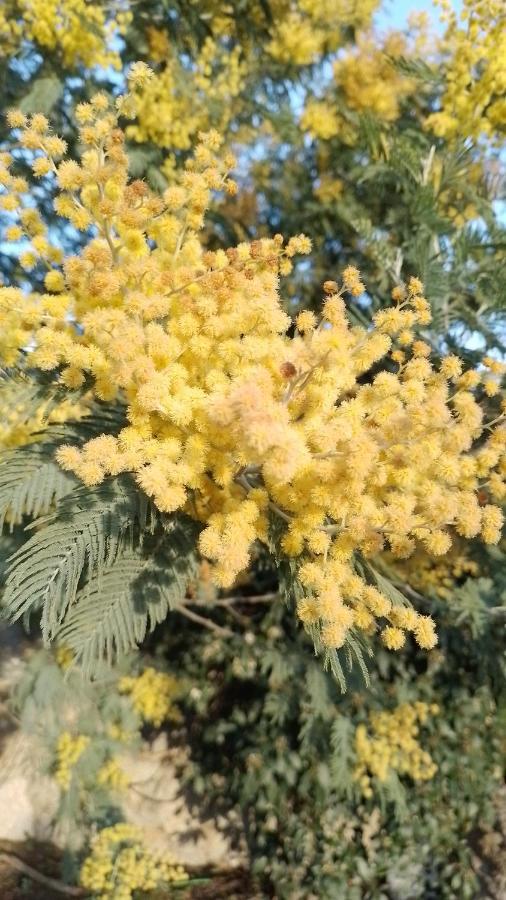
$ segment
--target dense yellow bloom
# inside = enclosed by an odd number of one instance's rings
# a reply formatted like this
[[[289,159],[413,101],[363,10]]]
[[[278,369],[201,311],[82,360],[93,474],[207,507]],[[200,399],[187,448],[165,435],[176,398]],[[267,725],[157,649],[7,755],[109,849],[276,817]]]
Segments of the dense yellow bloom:
[[[413,277],[396,291],[393,306],[377,311],[371,329],[350,325],[343,296],[358,297],[366,289],[355,266],[345,268],[341,285],[326,281],[321,314],[301,312],[293,334],[279,297],[279,278],[295,254],[311,252],[310,242],[303,234],[286,241],[281,235],[206,253],[198,237],[211,190],[235,191],[227,173],[235,160],[221,153],[218,133],[203,135],[193,158],[161,197],[152,193],[144,182],[129,181],[127,160],[116,114],[99,95],[78,108],[84,149],[79,160],[53,159],[47,121],[30,119],[20,134],[23,146],[49,158],[62,189],[54,205],[67,220],[84,214],[97,230],[80,253],[50,267],[64,276],[64,291],[40,295],[0,288],[0,320],[13,354],[17,327],[34,344],[31,365],[58,373],[63,385],[72,386],[86,376],[92,394],[104,401],[124,401],[129,424],[116,435],[104,434],[80,447],[61,447],[58,462],[91,486],[127,471],[163,512],[183,511],[203,524],[199,549],[213,564],[213,579],[227,588],[249,564],[254,541],[268,543],[272,517],[282,524],[281,551],[296,559],[305,595],[298,615],[330,651],[343,646],[350,632],[382,630],[385,645],[398,650],[409,632],[427,650],[437,643],[433,621],[416,614],[401,621],[386,596],[354,571],[356,554],[374,558],[385,550],[403,559],[422,546],[435,556],[448,552],[455,534],[497,542],[503,517],[493,503],[482,508],[477,497],[484,482],[495,485],[493,498],[500,499],[506,469],[504,411],[489,425],[483,421],[480,384],[462,372],[461,360],[450,356],[435,368],[415,331],[430,324],[431,314],[420,280]],[[24,226],[28,245],[39,254],[37,265],[47,264],[54,250],[36,213],[28,218],[8,160],[3,181]],[[500,394],[502,374],[489,370]],[[117,102],[123,113],[130,103],[130,94]]]
[[[392,122],[398,118],[403,100],[413,92],[416,82],[396,69],[390,59],[408,54],[408,46],[401,33],[393,32],[386,39],[383,45],[379,44],[376,36],[365,34],[358,35],[356,47],[346,53],[334,63],[334,80],[336,85],[343,94],[348,107],[359,112],[370,112],[385,122]]]
[[[419,726],[425,724],[430,715],[436,715],[439,711],[437,706],[421,702],[416,702],[412,704],[404,703],[391,712],[384,711],[372,713],[369,717],[369,730],[365,724],[358,725],[355,734],[355,745],[356,763],[353,775],[354,780],[358,782],[364,797],[372,797],[375,784],[385,782],[393,771],[401,775],[407,775],[415,781],[430,780],[437,771],[437,767],[428,752],[423,750],[418,740]]]
[[[442,19],[447,25],[441,48],[448,56],[445,75],[445,87],[440,110],[428,117],[427,124],[439,137],[456,138],[463,135],[477,139],[483,137],[491,138],[504,133],[506,126],[506,9],[503,0],[463,0],[463,10],[459,14],[448,0],[437,0],[443,11]]]
[[[189,149],[195,142],[198,132],[213,127],[223,130],[227,128],[233,114],[238,112],[233,103],[242,89],[247,66],[241,60],[241,51],[239,45],[232,50],[221,46],[209,36],[193,61],[191,68],[186,68],[177,54],[171,54],[168,49],[163,68],[140,86],[135,95],[134,107],[136,115],[136,123],[128,127],[127,136],[139,142],[150,141],[171,151]]]
[[[283,63],[301,66],[314,63],[324,54],[336,50],[344,41],[344,32],[350,25],[358,29],[369,23],[371,16],[377,5],[377,0],[297,0],[293,2],[285,0],[274,0],[271,10],[273,21],[271,32],[272,37],[267,47],[268,53],[275,59]]]
[[[465,547],[454,546],[449,553],[442,557],[434,558],[423,552],[418,552],[405,561],[395,560],[395,568],[406,582],[414,589],[424,594],[435,595],[444,599],[450,600],[455,589],[455,584],[470,577],[478,577],[480,573],[480,568],[477,562],[466,555]]]
[[[169,854],[154,853],[144,846],[141,829],[125,823],[121,823],[101,830],[91,842],[91,851],[84,861],[80,873],[80,884],[99,900],[130,900],[137,891],[148,892],[172,883],[183,883],[188,877],[183,867],[177,864]]]
[[[121,791],[128,787],[130,780],[128,776],[121,767],[116,759],[110,759],[100,768],[97,774],[97,784],[115,791]]]
[[[385,123],[394,122],[400,115],[402,104],[415,90],[420,88],[415,79],[407,76],[397,69],[394,62],[397,57],[415,55],[423,50],[426,28],[420,22],[420,28],[413,26],[410,41],[399,32],[392,31],[383,40],[370,29],[359,33],[355,45],[338,56],[333,63],[333,82],[320,100],[309,98],[300,120],[301,127],[314,139],[325,141],[337,136],[344,144],[352,145],[356,142],[358,134],[354,113],[369,113]],[[327,163],[324,155],[320,166],[322,173],[326,173]]]
[[[236,5],[223,3],[218,0],[198,0],[198,10],[213,41],[229,48],[240,31],[242,54],[249,66],[259,65],[265,71],[265,51],[276,62],[294,66],[305,66],[319,61],[324,54],[333,52],[349,39],[350,28],[358,29],[369,25],[372,15],[378,4],[378,0],[269,0],[268,17],[262,4],[254,3],[248,4],[244,23]],[[163,63],[170,54],[167,32],[150,24],[146,29],[146,37],[149,49],[149,57],[155,63]],[[263,39],[259,47],[255,40],[258,31]],[[194,51],[193,35],[186,39]]]
[[[69,68],[80,65],[90,67],[95,65],[120,67],[119,55],[109,47],[112,39],[125,31],[132,16],[122,1],[108,6],[83,0],[6,0],[0,11],[0,57],[11,55],[23,40],[34,42],[45,51],[55,51],[61,58],[63,65]]]
[[[125,729],[117,723],[113,722],[108,726],[107,731],[107,735],[113,740],[123,744],[127,744],[131,742],[134,733]]]
[[[165,721],[177,721],[181,718],[179,711],[174,704],[174,699],[179,695],[179,685],[176,679],[166,673],[159,672],[149,666],[137,677],[126,676],[119,681],[118,688],[120,693],[128,694],[134,708],[144,721],[159,727]]]
[[[327,140],[337,135],[340,129],[340,123],[335,111],[327,102],[310,101],[305,108],[301,118],[301,127],[312,137]]]
[[[57,760],[56,764],[55,779],[65,792],[70,786],[72,775],[72,771],[82,754],[88,746],[90,742],[90,737],[83,735],[77,735],[75,738],[71,733],[66,731],[61,734],[58,740],[56,748],[56,756]]]
[[[321,202],[323,204],[331,203],[340,198],[343,193],[344,188],[344,184],[342,180],[325,174],[320,177],[314,192],[316,196]]]

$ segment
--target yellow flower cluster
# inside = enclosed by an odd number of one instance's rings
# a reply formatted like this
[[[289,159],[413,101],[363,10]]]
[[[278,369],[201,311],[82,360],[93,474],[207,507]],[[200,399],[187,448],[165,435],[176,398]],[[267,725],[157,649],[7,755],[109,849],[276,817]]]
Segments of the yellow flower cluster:
[[[167,885],[186,881],[188,877],[183,867],[179,865],[167,854],[154,853],[146,849],[143,843],[141,830],[124,822],[101,830],[91,842],[91,851],[84,861],[80,873],[80,884],[98,900],[130,900],[137,891],[148,892]]]
[[[384,783],[392,772],[402,775],[407,775],[415,781],[430,780],[438,769],[428,752],[423,750],[418,740],[419,726],[426,723],[430,715],[437,715],[439,711],[438,705],[416,702],[412,704],[404,703],[391,712],[382,711],[372,713],[369,717],[370,730],[363,724],[358,725],[355,734],[355,744],[356,764],[353,774],[353,779],[358,782],[363,796],[367,798],[372,797],[375,782]]]
[[[470,201],[464,190],[459,190],[457,186],[451,185],[446,188],[442,189],[441,184],[443,173],[443,154],[434,153],[430,165],[426,171],[428,183],[432,184],[438,205],[444,215],[451,219],[457,228],[461,228],[470,220],[478,217],[479,213],[475,204]],[[473,188],[479,193],[486,180],[486,172],[482,161],[477,159],[465,167],[466,185]]]
[[[331,203],[337,200],[342,196],[344,189],[344,183],[341,179],[333,177],[324,173],[320,177],[314,191],[315,195],[320,201],[323,204]]]
[[[180,57],[168,48],[163,68],[149,79],[136,91],[135,100],[136,122],[127,128],[127,136],[138,142],[151,141],[160,147],[172,150],[185,150],[191,148],[199,131],[214,127],[225,131],[233,114],[237,114],[237,106],[232,103],[242,90],[246,69],[245,63],[241,61],[241,48],[237,46],[230,50],[208,37],[192,62],[191,68],[185,67]]]
[[[134,708],[144,721],[159,727],[165,721],[180,721],[180,712],[174,704],[174,699],[179,693],[179,683],[175,678],[165,673],[157,671],[149,666],[137,677],[124,676],[118,683],[119,693],[128,694]]]
[[[118,53],[111,49],[111,43],[115,37],[124,33],[131,19],[131,14],[126,8],[126,4],[120,0],[108,6],[83,0],[6,0],[0,10],[0,57],[9,56],[18,49],[22,41],[33,42],[44,51],[55,51],[61,58],[63,65],[69,68],[81,65],[86,67],[112,65],[119,70],[121,64]]]
[[[90,737],[83,735],[77,735],[75,738],[70,732],[64,731],[57,740],[56,753],[57,762],[56,764],[55,779],[65,792],[69,789],[72,777],[72,770],[90,743]]]
[[[371,16],[377,5],[377,0],[297,0],[293,2],[285,0],[275,0],[271,5],[271,12],[274,24],[271,29],[272,38],[267,45],[267,52],[276,60],[284,64],[302,66],[314,63],[324,54],[335,50],[344,42],[346,29],[350,27],[360,28],[369,23]]]
[[[341,129],[340,119],[336,111],[331,104],[324,101],[311,100],[307,103],[301,117],[301,127],[314,139],[328,140],[337,135]]]
[[[266,51],[273,61],[292,66],[304,66],[320,61],[323,54],[334,51],[349,39],[350,29],[360,29],[369,24],[373,13],[378,4],[378,0],[269,0],[268,15],[261,3],[250,3],[245,8],[243,17],[236,4],[225,4],[217,0],[198,0],[198,11],[213,41],[231,49],[240,34],[242,59],[249,68],[260,68],[265,72],[266,62]],[[169,54],[169,45],[166,32],[150,24],[146,30],[150,61],[155,63],[164,62]],[[193,35],[188,40],[191,51],[195,51]]]
[[[126,789],[130,783],[130,779],[126,772],[122,769],[117,760],[113,758],[108,760],[99,770],[97,774],[97,785],[108,788],[114,791],[120,791]]]
[[[453,547],[446,556],[436,559],[424,553],[416,553],[408,560],[396,560],[396,569],[399,573],[412,588],[424,594],[435,595],[443,599],[450,600],[455,590],[455,584],[470,577],[478,577],[480,573],[480,568],[477,562],[466,555],[463,549]]]
[[[482,137],[493,138],[504,133],[506,126],[506,8],[503,0],[463,0],[463,9],[459,14],[449,0],[437,0],[443,11],[442,19],[448,24],[442,42],[442,49],[448,56],[445,75],[445,87],[440,110],[428,117],[426,124],[440,137],[455,138],[463,135],[478,139]]]
[[[392,31],[381,45],[376,35],[364,33],[358,36],[356,46],[335,61],[333,68],[335,85],[344,96],[346,104],[350,109],[361,113],[370,112],[382,121],[393,122],[399,117],[401,104],[415,89],[416,81],[397,70],[391,60],[410,53],[409,45],[403,35]]]
[[[10,317],[34,341],[32,364],[57,375],[68,388],[87,382],[98,399],[125,401],[129,424],[117,435],[105,434],[79,447],[62,446],[57,460],[90,486],[127,471],[163,512],[183,511],[203,523],[199,549],[212,563],[215,583],[228,588],[249,564],[254,542],[268,542],[272,518],[282,525],[281,551],[296,560],[305,595],[297,610],[304,624],[319,634],[326,648],[341,648],[352,628],[371,634],[379,625],[386,647],[400,649],[409,631],[425,649],[437,643],[432,619],[395,606],[355,570],[357,554],[372,558],[386,549],[401,559],[410,556],[420,544],[434,555],[444,555],[451,547],[453,534],[498,542],[503,514],[493,502],[480,506],[477,495],[485,481],[492,500],[504,497],[506,431],[500,401],[502,373],[489,366],[489,375],[464,371],[460,359],[449,355],[435,368],[429,360],[430,348],[415,335],[431,321],[430,307],[418,278],[394,289],[394,306],[376,312],[372,329],[350,325],[343,294],[359,297],[365,289],[355,268],[346,268],[341,285],[328,281],[320,315],[304,310],[293,324],[279,301],[279,278],[290,271],[294,255],[311,251],[307,237],[264,239],[205,253],[198,236],[211,190],[236,191],[227,174],[234,159],[218,156],[220,140],[215,131],[205,135],[177,182],[158,197],[141,181],[129,181],[123,134],[105,96],[99,94],[77,108],[83,152],[80,160],[54,158],[62,152],[43,117],[10,116],[11,125],[20,128],[20,143],[60,186],[54,207],[65,219],[95,229],[81,253],[51,267],[48,294],[36,295],[0,288],[0,323],[12,334]],[[8,162],[4,161],[3,182],[9,209],[25,211]],[[146,66],[136,64],[130,83],[144,83],[150,76]],[[483,422],[482,396],[494,410],[492,422]],[[130,108],[131,94],[116,101],[122,114]]]
[[[301,128],[313,138],[325,141],[337,136],[346,144],[353,145],[357,138],[357,128],[349,116],[339,110],[344,100],[344,107],[353,113],[370,113],[386,123],[394,121],[399,117],[402,104],[418,86],[416,81],[395,68],[394,59],[403,56],[410,56],[420,52],[424,44],[426,28],[423,18],[419,17],[412,25],[411,41],[398,32],[390,32],[382,42],[371,30],[359,33],[354,47],[339,55],[333,65],[333,82],[322,99],[309,98],[300,120]],[[336,103],[336,89],[339,103]]]
[[[134,735],[134,732],[124,729],[120,724],[113,722],[108,725],[107,730],[107,735],[113,740],[125,744],[130,743]]]
[[[61,645],[56,648],[55,653],[55,659],[58,666],[64,671],[68,670],[71,666],[74,660],[74,654],[72,650],[64,645]]]

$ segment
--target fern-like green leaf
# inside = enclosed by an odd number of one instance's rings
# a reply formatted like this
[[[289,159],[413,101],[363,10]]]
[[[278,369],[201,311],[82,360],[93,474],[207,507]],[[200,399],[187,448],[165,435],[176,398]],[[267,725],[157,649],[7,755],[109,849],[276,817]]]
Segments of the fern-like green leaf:
[[[341,693],[345,694],[347,689],[346,678],[338,655],[336,650],[326,648],[323,652],[323,665],[324,671],[330,670],[340,687]],[[316,652],[322,652],[322,648],[321,641],[316,640],[313,636]]]
[[[48,426],[36,436],[38,441],[0,453],[0,532],[7,518],[11,527],[20,523],[23,517],[37,518],[50,512],[55,503],[76,488],[79,483],[74,476],[63,471],[55,461],[55,452],[62,443],[80,444],[104,432],[109,432],[115,427],[119,429],[123,423],[122,410],[115,417],[108,410],[97,408],[94,413],[77,423],[62,425]]]
[[[351,720],[347,716],[339,715],[334,721],[331,727],[330,738],[332,752],[330,760],[330,765],[333,783],[333,787],[339,791],[344,791],[349,794],[352,787],[351,772],[353,749],[352,743],[353,739],[353,728]]]
[[[68,609],[73,603],[86,575],[88,579],[110,567],[128,542],[132,543],[134,525],[138,526],[139,536],[147,529],[154,528],[155,514],[148,500],[130,479],[123,477],[105,483],[93,490],[78,487],[59,502],[55,512],[33,523],[34,533],[11,558],[3,600],[6,615],[12,620],[25,616],[37,607],[42,609],[41,625],[44,639],[49,640],[54,636]]]
[[[35,518],[48,513],[53,505],[76,487],[77,483],[76,478],[62,470],[54,460],[55,444],[48,443],[40,445],[31,445],[4,453],[0,459],[0,532],[7,518],[11,528],[20,523],[24,515]]]
[[[45,416],[48,416],[57,405],[70,396],[79,399],[80,393],[76,391],[70,394],[55,379],[54,374],[30,369],[23,364],[19,367],[0,370],[0,396],[3,414],[9,409],[16,410],[23,407],[23,420],[26,422],[33,418],[43,406]]]
[[[361,647],[359,640],[350,633],[347,637],[347,646],[350,652],[350,658],[351,662],[350,667],[350,671],[353,665],[353,656],[356,659],[366,686],[370,687],[370,676],[364,656],[364,649],[366,648]],[[369,648],[369,655],[372,655],[372,651]]]
[[[77,660],[86,673],[92,672],[98,661],[104,658],[110,663],[116,657],[126,654],[140,643],[148,632],[165,619],[169,611],[184,599],[189,580],[195,575],[195,547],[196,527],[186,520],[178,520],[141,545],[127,547],[116,558],[112,566],[101,573],[97,572],[80,592],[75,603],[70,608],[62,626],[58,631],[58,639],[73,651]]]
[[[430,84],[437,84],[441,79],[440,71],[436,67],[432,66],[421,58],[415,59],[404,56],[388,56],[389,62],[399,71],[408,76]]]

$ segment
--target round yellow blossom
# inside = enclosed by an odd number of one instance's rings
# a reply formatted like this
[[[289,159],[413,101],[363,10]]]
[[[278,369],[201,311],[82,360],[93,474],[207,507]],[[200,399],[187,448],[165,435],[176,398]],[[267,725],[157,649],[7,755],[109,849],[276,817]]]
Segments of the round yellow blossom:
[[[314,330],[316,326],[317,322],[316,318],[313,312],[307,310],[300,313],[297,317],[296,322],[298,330],[302,333]]]
[[[330,105],[325,102],[310,101],[307,105],[301,117],[301,126],[311,137],[323,140],[328,140],[337,135],[340,129],[340,123],[336,112]]]
[[[80,872],[80,884],[88,891],[104,900],[130,900],[140,891],[149,892],[173,883],[183,883],[188,877],[183,867],[177,864],[169,854],[152,852],[144,845],[141,830],[135,826],[124,823],[119,824],[103,829],[92,839],[90,852],[83,862]]]
[[[113,65],[119,69],[120,63],[118,54],[110,48],[113,37],[124,33],[131,19],[131,13],[118,4],[110,8],[80,0],[65,0],[64,8],[58,0],[25,0],[21,5],[7,0],[0,14],[0,50],[5,50],[4,44],[10,45],[10,52],[14,53],[23,40],[31,42],[42,51],[54,51],[61,60],[64,66],[70,68],[81,65],[88,67]],[[11,127],[24,127],[24,121],[20,112],[14,110],[9,113]]]
[[[415,781],[429,780],[435,775],[437,768],[429,753],[423,750],[418,740],[419,726],[426,724],[431,715],[438,715],[439,709],[436,704],[430,705],[421,701],[413,703],[404,703],[392,711],[373,712],[369,716],[369,730],[365,724],[358,725],[355,732],[355,747],[356,763],[353,774],[354,781],[358,783],[365,798],[373,796],[372,786],[377,787],[386,781],[391,773],[406,775]]]
[[[70,786],[72,778],[72,770],[90,743],[90,737],[83,735],[78,735],[74,738],[70,732],[63,732],[58,739],[56,749],[56,756],[57,760],[56,764],[55,779],[65,792]]]
[[[448,59],[445,69],[445,86],[440,109],[429,116],[425,125],[438,136],[454,140],[463,134],[475,139],[500,141],[506,127],[506,105],[504,101],[504,87],[506,83],[506,33],[503,0],[464,0],[462,14],[457,13],[448,0],[438,0],[447,25],[440,45]]]
[[[27,119],[26,115],[17,109],[11,109],[7,111],[6,116],[7,123],[10,128],[20,128],[25,127],[27,123]]]
[[[18,226],[14,225],[8,227],[5,232],[5,238],[9,241],[17,241],[23,237],[23,230]]]
[[[392,626],[388,626],[381,632],[381,637],[386,647],[392,650],[398,650],[405,644],[405,635],[402,629]]]
[[[47,273],[44,279],[44,285],[48,291],[59,292],[65,290],[65,282],[62,273],[56,270],[52,270]]]
[[[158,672],[149,666],[137,677],[127,676],[119,680],[118,689],[121,693],[129,695],[134,708],[139,714],[143,720],[158,727],[166,720],[176,721],[180,720],[180,712],[174,704],[174,700],[179,694],[179,686],[177,680],[166,673]]]
[[[503,417],[484,427],[481,393],[472,377],[463,383],[462,362],[451,356],[434,368],[426,345],[416,337],[431,319],[421,280],[411,277],[392,305],[375,312],[371,327],[351,326],[343,300],[346,291],[358,297],[365,289],[358,270],[348,265],[340,282],[326,283],[321,313],[300,312],[295,329],[280,300],[279,281],[283,264],[312,247],[307,236],[262,238],[225,250],[207,251],[198,235],[212,190],[227,183],[231,158],[220,150],[221,138],[214,130],[201,135],[193,157],[162,195],[154,194],[145,182],[129,180],[125,136],[118,126],[118,113],[101,98],[80,108],[82,153],[78,159],[59,161],[57,211],[74,224],[77,211],[95,225],[80,251],[60,263],[66,289],[53,296],[0,288],[0,354],[10,360],[31,344],[31,365],[54,373],[61,386],[73,390],[85,384],[90,398],[108,402],[125,397],[126,428],[75,447],[62,446],[57,461],[91,487],[126,471],[162,511],[187,513],[201,523],[200,550],[211,562],[214,583],[229,588],[250,563],[255,542],[269,543],[271,519],[279,521],[281,548],[304,574],[305,599],[298,605],[301,619],[330,651],[343,646],[354,630],[379,631],[387,648],[400,649],[408,630],[424,648],[435,645],[434,624],[407,612],[402,620],[388,598],[355,571],[356,559],[391,551],[399,560],[425,547],[433,554],[446,555],[455,535],[498,541],[502,519],[497,506],[485,512],[477,501],[485,479],[499,500],[505,479]],[[149,670],[122,685],[143,717],[157,726],[173,711],[174,685],[169,676]],[[54,249],[38,210],[22,208],[18,216],[26,232],[30,265],[50,257]],[[47,120],[33,117],[21,131],[36,148],[47,135]],[[6,191],[15,211],[20,204],[9,159]],[[398,371],[393,374],[389,354],[398,337],[404,345]],[[63,285],[55,262],[45,287],[53,291]],[[156,75],[134,91],[137,99],[154,84]],[[490,369],[499,386],[503,375]]]

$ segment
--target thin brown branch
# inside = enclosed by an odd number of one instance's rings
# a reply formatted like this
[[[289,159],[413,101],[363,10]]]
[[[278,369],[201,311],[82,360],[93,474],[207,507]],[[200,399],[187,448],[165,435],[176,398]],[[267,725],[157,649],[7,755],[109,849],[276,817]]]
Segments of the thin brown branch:
[[[268,603],[279,598],[279,592],[272,592],[261,595],[247,596],[241,596],[239,595],[223,598],[213,602],[212,606],[221,606],[225,607],[234,604],[259,604]]]
[[[176,797],[156,797],[150,794],[147,794],[137,788],[132,784],[128,785],[136,794],[142,798],[151,802],[160,804],[163,803],[173,803],[175,798]]]
[[[237,622],[244,627],[250,624],[248,617],[239,612],[233,605],[229,605],[224,607],[227,611],[230,616]]]
[[[269,501],[269,508],[285,521],[285,522],[290,523],[292,520],[291,516],[285,513],[281,508],[271,501]],[[247,478],[244,474],[244,469],[243,473],[239,474],[235,477],[235,481],[239,484],[248,492],[254,488],[249,482]]]
[[[235,633],[228,628],[220,626],[211,620],[189,609],[185,606],[177,606],[177,612],[194,622],[224,637],[232,637]]]
[[[14,855],[6,852],[0,852],[0,863],[3,862],[37,882],[51,889],[68,896],[77,897],[82,897],[90,895],[84,888],[68,885],[59,880],[43,874]]]

